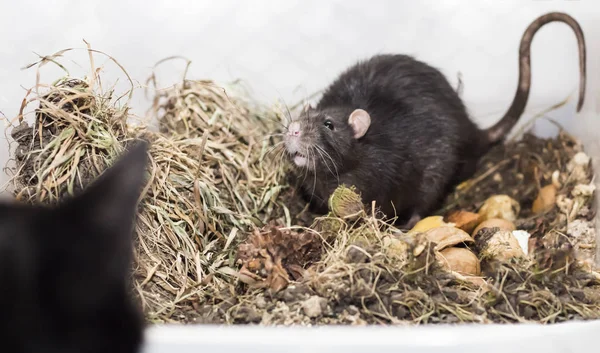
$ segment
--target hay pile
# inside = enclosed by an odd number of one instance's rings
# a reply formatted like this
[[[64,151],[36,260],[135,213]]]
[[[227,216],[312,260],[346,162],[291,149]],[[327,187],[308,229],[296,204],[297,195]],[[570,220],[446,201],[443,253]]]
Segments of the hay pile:
[[[26,103],[39,102],[32,126],[23,122],[11,132],[18,145],[14,154],[17,165],[12,179],[16,196],[26,202],[53,202],[80,189],[103,171],[133,138],[151,140],[149,175],[136,228],[136,259],[134,271],[134,288],[149,322],[261,323],[266,324],[323,324],[493,322],[552,322],[600,317],[600,277],[588,265],[595,246],[587,222],[594,217],[594,193],[580,194],[593,177],[588,166],[574,168],[571,162],[582,148],[566,135],[546,141],[529,136],[517,143],[498,147],[483,159],[478,174],[450,195],[446,207],[440,211],[444,225],[452,211],[476,213],[490,196],[504,192],[514,198],[523,212],[518,212],[513,225],[532,234],[528,255],[504,260],[483,255],[498,228],[484,228],[460,241],[442,243],[427,237],[426,229],[405,233],[381,221],[372,210],[364,209],[353,189],[341,189],[331,214],[314,219],[295,195],[295,176],[282,160],[278,146],[282,115],[278,109],[254,105],[242,94],[232,94],[210,81],[185,81],[156,94],[153,112],[161,131],[128,124],[128,106],[119,104],[114,91],[102,89],[95,74],[91,78],[58,80]],[[476,253],[478,276],[465,274],[438,260],[443,251]],[[542,213],[529,212],[540,187],[550,183],[553,173],[559,183],[549,199],[552,207]],[[582,230],[577,237],[572,223],[577,222]],[[532,156],[520,163],[519,156]]]
[[[224,89],[209,81],[185,81],[169,90],[157,93],[154,109],[161,131],[156,133],[143,125],[129,125],[127,104],[120,105],[113,89],[104,90],[96,76],[82,79],[64,78],[51,85],[36,84],[23,107],[23,112],[36,101],[40,104],[33,109],[35,120],[31,127],[20,114],[19,123],[10,133],[17,144],[14,154],[16,166],[13,172],[12,187],[18,199],[27,202],[52,203],[83,188],[111,164],[131,140],[141,138],[151,142],[149,175],[136,228],[136,253],[135,288],[149,320],[155,322],[185,319],[185,310],[193,310],[193,304],[229,287],[234,271],[234,257],[240,237],[253,227],[260,226],[275,218],[291,224],[290,213],[277,197],[286,187],[279,183],[284,171],[269,155],[274,144],[272,135],[279,123],[279,118],[275,113],[245,102],[243,94],[236,98],[227,96]]]
[[[54,203],[67,192],[72,193],[80,190],[107,167],[121,151],[128,140],[125,121],[127,116],[127,108],[117,108],[110,96],[95,96],[89,83],[83,80],[68,78],[59,79],[47,94],[30,98],[27,103],[39,102],[39,107],[35,111],[35,123],[32,128],[19,116],[20,124],[12,130],[11,135],[18,144],[14,157],[18,167],[13,180],[18,200]]]

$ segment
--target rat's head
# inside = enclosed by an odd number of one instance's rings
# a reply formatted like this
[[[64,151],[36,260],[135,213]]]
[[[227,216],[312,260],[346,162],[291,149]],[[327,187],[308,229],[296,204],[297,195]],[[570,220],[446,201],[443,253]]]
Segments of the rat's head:
[[[371,122],[370,114],[361,109],[341,108],[328,108],[320,110],[307,105],[303,110],[288,126],[284,138],[286,149],[296,166],[313,170],[317,169],[321,166],[326,167],[333,171],[332,167],[339,168],[348,157],[353,145],[367,133]]]

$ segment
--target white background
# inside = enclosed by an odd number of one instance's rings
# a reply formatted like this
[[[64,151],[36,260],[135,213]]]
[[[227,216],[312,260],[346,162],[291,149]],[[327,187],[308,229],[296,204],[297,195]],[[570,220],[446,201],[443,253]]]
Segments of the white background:
[[[0,2],[0,111],[9,120],[16,116],[26,89],[35,85],[35,69],[21,71],[22,67],[38,59],[36,54],[47,55],[66,48],[84,48],[83,38],[91,43],[92,47],[114,56],[141,87],[149,76],[153,65],[159,60],[172,55],[182,55],[193,61],[188,78],[213,79],[220,82],[244,79],[256,98],[269,104],[279,99],[291,104],[324,87],[342,70],[357,60],[379,53],[387,52],[411,54],[441,69],[454,85],[459,71],[463,74],[465,101],[474,119],[483,126],[489,126],[501,116],[512,100],[517,80],[517,51],[522,33],[534,18],[548,11],[566,11],[577,19],[585,31],[588,48],[588,95],[583,116],[573,116],[578,82],[577,51],[575,37],[567,26],[561,23],[551,23],[538,32],[532,46],[533,83],[526,118],[572,95],[571,104],[550,116],[569,126],[575,125],[584,133],[590,134],[592,127],[583,123],[595,121],[598,76],[600,5],[594,0],[515,0],[511,1],[485,0],[389,0],[299,0],[139,1],[20,0]],[[165,88],[180,79],[184,65],[182,61],[173,61],[159,67],[159,84]],[[74,77],[86,74],[89,68],[85,52],[80,50],[63,58]],[[102,56],[96,55],[97,65],[106,64],[102,77],[107,84],[118,79],[123,89],[125,76]],[[133,102],[133,113],[143,116],[149,105],[140,87]],[[56,69],[49,67],[42,70],[42,81],[48,83],[63,74]],[[7,144],[3,139],[0,143],[0,165],[7,161]]]

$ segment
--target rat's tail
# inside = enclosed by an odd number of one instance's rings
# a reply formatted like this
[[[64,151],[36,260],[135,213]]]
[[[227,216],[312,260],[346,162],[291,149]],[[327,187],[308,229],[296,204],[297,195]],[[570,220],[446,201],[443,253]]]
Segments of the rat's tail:
[[[576,36],[578,44],[580,74],[579,99],[577,107],[578,113],[584,103],[586,80],[586,49],[583,31],[577,21],[567,14],[558,12],[552,12],[541,16],[531,23],[522,36],[519,52],[519,80],[517,89],[512,104],[501,120],[493,126],[485,130],[488,144],[494,144],[502,141],[518,121],[526,106],[530,90],[531,78],[530,49],[532,40],[536,32],[547,23],[557,21],[565,23],[570,26]]]

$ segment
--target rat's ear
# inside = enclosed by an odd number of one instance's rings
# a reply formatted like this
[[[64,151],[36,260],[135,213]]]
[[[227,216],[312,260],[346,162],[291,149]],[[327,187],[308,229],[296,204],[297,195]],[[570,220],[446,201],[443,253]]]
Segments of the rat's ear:
[[[349,124],[352,128],[354,132],[354,138],[358,139],[364,136],[368,130],[370,126],[371,120],[370,116],[365,110],[359,109],[355,109],[350,115],[348,121]]]

